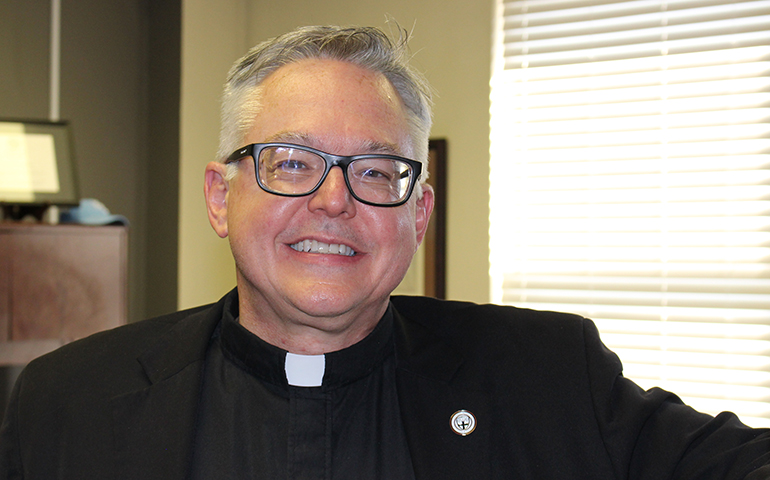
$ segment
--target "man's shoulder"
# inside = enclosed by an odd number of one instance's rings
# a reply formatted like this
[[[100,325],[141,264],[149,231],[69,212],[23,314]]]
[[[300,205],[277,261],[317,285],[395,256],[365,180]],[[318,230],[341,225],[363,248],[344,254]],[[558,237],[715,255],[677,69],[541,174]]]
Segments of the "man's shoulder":
[[[173,334],[173,330],[184,329],[184,323],[203,322],[213,305],[206,305],[132,323],[100,332],[67,344],[54,351],[33,360],[25,367],[25,375],[28,380],[36,380],[42,383],[52,383],[65,382],[81,379],[85,381],[118,377],[111,374],[118,372],[126,378],[127,373],[134,372],[139,376],[143,376],[140,365],[137,359],[165,337]]]
[[[456,381],[468,385],[498,385],[494,388],[507,388],[516,383],[538,384],[539,394],[557,392],[565,382],[578,382],[577,388],[584,388],[579,379],[586,379],[588,352],[598,347],[600,340],[592,322],[577,315],[489,304],[479,304],[414,297],[393,297],[392,301],[397,313],[397,346],[406,369],[425,376],[446,370],[446,365],[463,365],[457,371]]]
[[[131,354],[135,347],[141,348],[154,339],[159,337],[179,323],[196,314],[202,313],[211,308],[212,305],[205,305],[131,323],[107,330],[101,331],[84,338],[68,343],[50,354],[40,357],[37,361],[59,356],[66,356],[80,352],[89,352],[95,354]],[[121,348],[116,352],[112,347],[120,344]]]
[[[490,304],[478,304],[474,302],[442,300],[430,297],[410,296],[393,296],[391,299],[398,312],[407,319],[432,327],[444,329],[456,327],[465,328],[472,326],[477,330],[492,329],[516,330],[521,329],[531,330],[543,329],[547,330],[574,327],[581,328],[586,319],[578,315],[568,313],[520,308],[513,306]]]
[[[598,335],[592,322],[580,316],[562,312],[543,311],[500,305],[441,300],[425,297],[394,296],[391,300],[399,314],[414,332],[418,330],[424,333],[424,338],[439,338],[466,351],[488,352],[492,350],[509,351],[513,349],[524,352],[556,349],[578,352],[582,350],[586,334],[593,336]]]

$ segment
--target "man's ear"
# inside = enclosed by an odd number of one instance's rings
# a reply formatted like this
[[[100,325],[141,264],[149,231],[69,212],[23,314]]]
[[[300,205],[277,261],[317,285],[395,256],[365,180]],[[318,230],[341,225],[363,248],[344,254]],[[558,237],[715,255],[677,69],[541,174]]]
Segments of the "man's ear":
[[[417,199],[415,207],[415,222],[418,245],[421,244],[427,231],[430,217],[434,207],[434,192],[431,186],[427,184],[422,184],[422,197]]]
[[[227,205],[229,186],[226,176],[227,167],[223,163],[217,162],[211,162],[206,166],[205,173],[204,192],[209,220],[213,228],[222,239],[228,236],[227,210]]]

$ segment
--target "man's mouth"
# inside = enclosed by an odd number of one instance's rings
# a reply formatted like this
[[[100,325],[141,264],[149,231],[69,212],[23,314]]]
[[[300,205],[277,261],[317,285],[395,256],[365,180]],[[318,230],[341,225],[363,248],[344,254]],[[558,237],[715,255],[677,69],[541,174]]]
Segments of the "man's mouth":
[[[355,251],[347,245],[341,244],[329,244],[312,240],[303,240],[289,246],[296,251],[302,252],[324,254],[332,254],[346,256],[355,256]]]

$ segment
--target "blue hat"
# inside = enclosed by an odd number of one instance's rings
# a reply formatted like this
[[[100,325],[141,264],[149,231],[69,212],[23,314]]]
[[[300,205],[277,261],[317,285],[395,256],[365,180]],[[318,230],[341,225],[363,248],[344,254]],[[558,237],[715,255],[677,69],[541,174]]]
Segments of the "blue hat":
[[[129,222],[125,216],[121,215],[112,215],[104,204],[97,200],[88,198],[81,199],[78,207],[74,207],[62,213],[60,219],[61,223],[73,223],[87,225],[103,225],[120,224],[128,226]]]

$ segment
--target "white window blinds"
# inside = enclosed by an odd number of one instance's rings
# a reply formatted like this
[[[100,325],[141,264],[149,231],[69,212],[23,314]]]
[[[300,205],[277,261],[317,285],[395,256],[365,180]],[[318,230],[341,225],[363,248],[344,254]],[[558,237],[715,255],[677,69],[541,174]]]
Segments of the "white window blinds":
[[[623,359],[626,375],[645,388],[658,386],[674,391],[697,409],[711,413],[730,409],[752,426],[770,426],[770,1],[619,1],[536,0],[500,2],[491,95],[491,277],[493,301],[525,307],[575,312],[596,320],[606,344]]]

